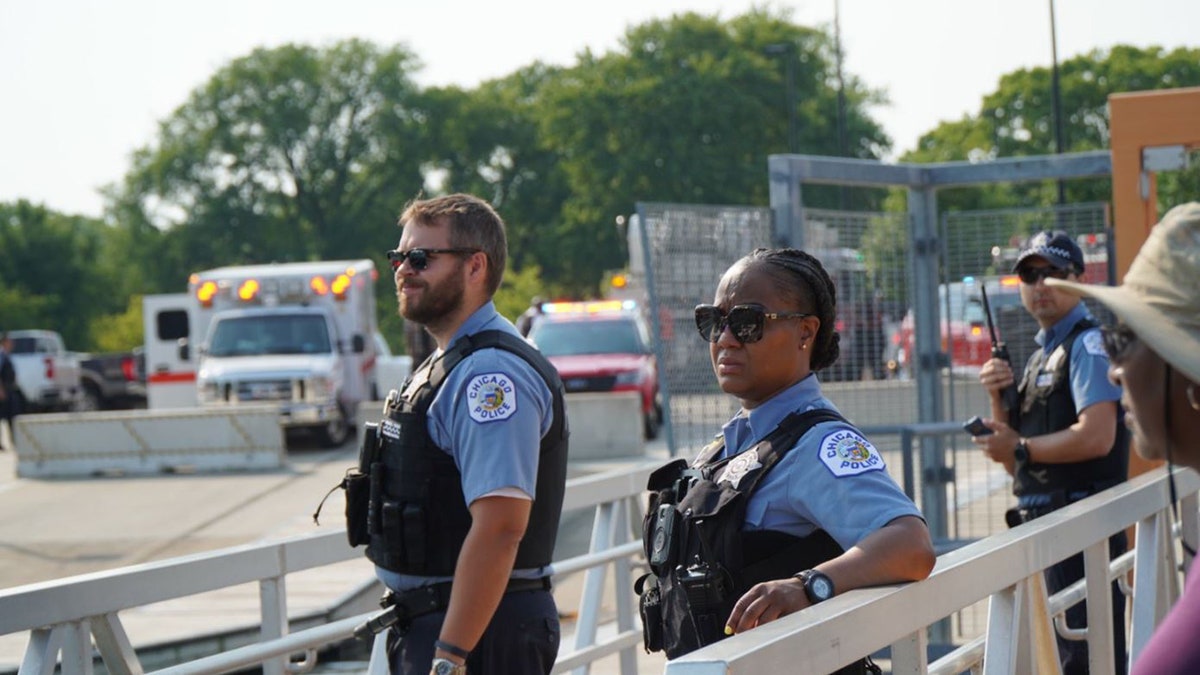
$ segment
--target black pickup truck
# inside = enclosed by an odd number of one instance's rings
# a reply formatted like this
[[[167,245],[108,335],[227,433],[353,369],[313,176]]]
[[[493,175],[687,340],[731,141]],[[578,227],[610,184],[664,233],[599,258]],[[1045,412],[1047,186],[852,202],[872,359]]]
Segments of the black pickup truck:
[[[144,357],[144,350],[140,347],[128,352],[80,355],[80,369],[83,395],[77,409],[84,410],[146,408],[146,395]]]

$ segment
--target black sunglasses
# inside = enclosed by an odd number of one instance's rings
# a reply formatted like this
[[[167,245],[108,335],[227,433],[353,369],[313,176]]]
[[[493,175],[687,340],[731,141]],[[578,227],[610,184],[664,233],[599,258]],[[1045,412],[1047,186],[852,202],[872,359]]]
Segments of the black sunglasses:
[[[772,320],[814,316],[808,313],[792,312],[766,312],[763,308],[753,305],[739,305],[732,308],[727,312],[713,305],[698,305],[695,309],[695,323],[702,337],[710,343],[717,343],[726,327],[730,328],[734,337],[743,344],[755,343],[763,338],[766,320]]]
[[[1037,267],[1025,266],[1018,269],[1017,274],[1021,282],[1030,285],[1036,285],[1040,279],[1051,278],[1062,280],[1066,280],[1072,271],[1068,269],[1059,269],[1051,266]]]
[[[1105,325],[1100,328],[1106,354],[1112,363],[1119,363],[1128,355],[1128,351],[1138,339],[1136,333],[1126,325],[1121,324],[1112,326]]]
[[[391,264],[393,271],[397,269],[407,260],[411,267],[418,272],[427,269],[429,265],[430,257],[437,254],[449,254],[468,255],[480,252],[481,249],[473,248],[412,248],[407,251],[389,250],[386,254]]]

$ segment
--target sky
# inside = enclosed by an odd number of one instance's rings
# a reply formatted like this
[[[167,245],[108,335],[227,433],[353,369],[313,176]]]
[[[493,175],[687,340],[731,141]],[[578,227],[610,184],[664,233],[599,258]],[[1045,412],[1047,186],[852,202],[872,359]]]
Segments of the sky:
[[[508,74],[535,61],[570,66],[585,48],[597,54],[615,50],[629,26],[690,11],[730,19],[756,6],[790,10],[795,24],[831,27],[838,3],[845,71],[887,94],[891,103],[871,110],[893,140],[896,155],[914,147],[919,136],[942,122],[974,114],[1005,72],[1051,64],[1050,1],[1054,1],[1058,60],[1117,44],[1171,47],[1200,47],[1200,0],[800,0],[767,2],[746,0],[364,0],[0,0],[0,201],[26,199],[63,212],[99,216],[103,209],[102,186],[119,182],[130,166],[131,153],[154,142],[158,124],[224,65],[256,48],[295,42],[323,46],[352,37],[387,45],[403,42],[425,65],[415,78],[421,86],[472,85]]]

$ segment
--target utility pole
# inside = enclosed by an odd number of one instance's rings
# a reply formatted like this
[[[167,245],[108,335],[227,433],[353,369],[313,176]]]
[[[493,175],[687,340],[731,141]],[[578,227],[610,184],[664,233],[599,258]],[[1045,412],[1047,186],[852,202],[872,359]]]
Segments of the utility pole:
[[[1060,155],[1064,152],[1063,127],[1059,74],[1057,55],[1055,9],[1054,0],[1049,0],[1052,55],[1052,111],[1054,127],[1055,153]],[[1057,184],[1057,201],[1060,206],[1065,205],[1065,189],[1063,179],[1058,179]]]
[[[798,122],[796,106],[795,57],[795,45],[790,42],[785,43],[774,43],[766,46],[763,51],[770,56],[783,56],[785,65],[785,86],[786,108],[788,116],[788,152],[795,155],[799,152],[798,143]]]
[[[846,100],[843,73],[840,22],[840,0],[834,0],[835,63],[836,67],[837,97],[836,129],[838,141],[838,154],[842,157],[849,157],[849,152],[847,134]],[[838,191],[839,209],[845,210],[846,206],[845,193],[845,187],[839,184]]]

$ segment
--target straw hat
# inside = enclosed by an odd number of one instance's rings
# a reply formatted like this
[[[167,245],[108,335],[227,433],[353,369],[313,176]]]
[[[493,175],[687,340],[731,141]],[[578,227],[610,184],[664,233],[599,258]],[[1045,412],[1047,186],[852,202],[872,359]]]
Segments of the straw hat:
[[[1172,208],[1152,230],[1136,256],[1121,286],[1090,285],[1047,278],[1047,284],[1094,298],[1105,305],[1163,359],[1194,382],[1200,383],[1200,257],[1200,203],[1192,202]]]

